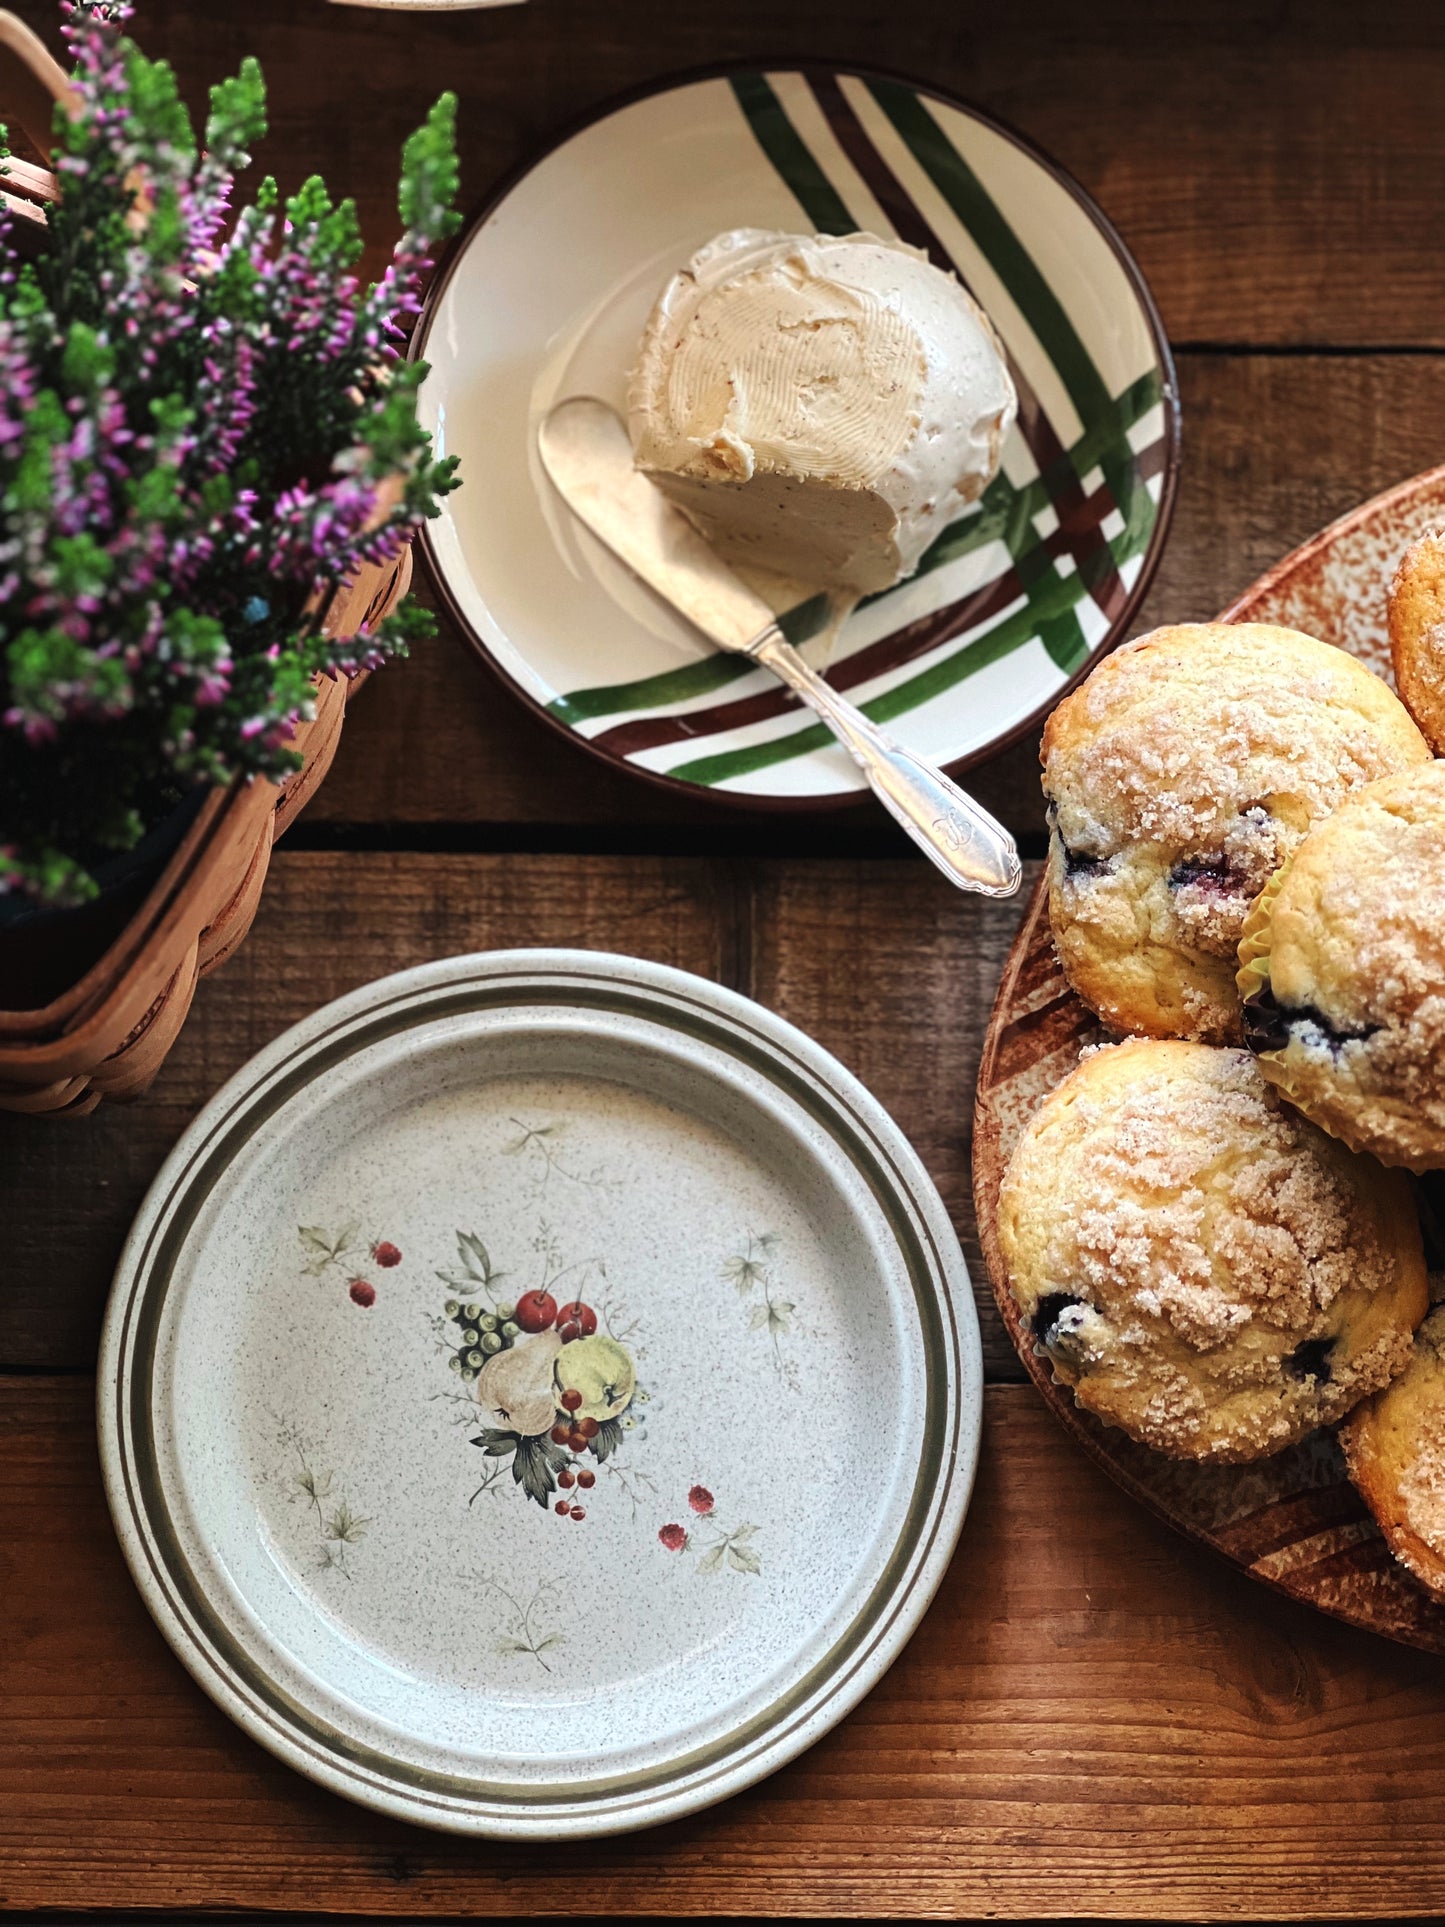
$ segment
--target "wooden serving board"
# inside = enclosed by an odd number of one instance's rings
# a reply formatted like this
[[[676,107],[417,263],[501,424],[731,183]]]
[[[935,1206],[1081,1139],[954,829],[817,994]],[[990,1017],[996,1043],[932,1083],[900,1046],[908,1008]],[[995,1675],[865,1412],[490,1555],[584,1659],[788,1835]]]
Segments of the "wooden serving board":
[[[1004,969],[985,1040],[976,1097],[973,1180],[980,1237],[1002,1320],[1035,1386],[1067,1431],[1129,1493],[1188,1536],[1208,1546],[1258,1580],[1327,1613],[1406,1644],[1445,1654],[1445,1610],[1396,1563],[1347,1476],[1333,1435],[1323,1431],[1270,1458],[1242,1466],[1203,1465],[1166,1458],[1079,1410],[1024,1326],[1006,1281],[998,1240],[997,1202],[1004,1169],[1031,1114],[1076,1065],[1080,1049],[1109,1035],[1067,986],[1053,950],[1048,918],[1046,877],[1041,875]],[[1436,468],[1377,496],[1294,550],[1227,608],[1222,619],[1266,621],[1295,627],[1346,648],[1389,677],[1385,595],[1399,554],[1417,535],[1445,519],[1445,468]]]

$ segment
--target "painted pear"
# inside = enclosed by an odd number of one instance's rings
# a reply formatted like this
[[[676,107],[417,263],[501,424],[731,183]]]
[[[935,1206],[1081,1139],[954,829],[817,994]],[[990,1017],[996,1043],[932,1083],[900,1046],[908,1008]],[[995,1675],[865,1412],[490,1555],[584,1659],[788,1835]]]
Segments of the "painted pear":
[[[477,1376],[475,1395],[487,1424],[528,1437],[548,1432],[557,1418],[553,1368],[562,1343],[554,1329],[520,1338],[509,1348],[490,1357]]]
[[[555,1364],[556,1382],[562,1390],[580,1392],[583,1401],[572,1417],[591,1417],[599,1423],[620,1416],[630,1402],[636,1390],[636,1369],[628,1352],[618,1341],[599,1333],[562,1345]]]

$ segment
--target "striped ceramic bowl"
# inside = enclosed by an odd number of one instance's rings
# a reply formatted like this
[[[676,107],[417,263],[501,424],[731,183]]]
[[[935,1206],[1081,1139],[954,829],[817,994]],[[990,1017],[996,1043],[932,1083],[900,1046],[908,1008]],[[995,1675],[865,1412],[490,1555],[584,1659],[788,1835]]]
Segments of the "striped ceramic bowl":
[[[829,678],[909,746],[959,770],[1030,729],[1099,655],[1124,635],[1163,546],[1177,473],[1179,408],[1173,366],[1158,316],[1136,265],[1098,208],[1052,161],[980,111],[899,79],[813,67],[717,73],[663,82],[602,112],[512,178],[463,234],[433,292],[417,342],[429,365],[420,412],[443,450],[461,456],[465,483],[425,535],[435,574],[463,634],[526,702],[592,752],[644,777],[766,807],[844,800],[860,792],[860,775],[823,727],[763,670],[711,647],[573,521],[549,488],[536,457],[536,425],[554,402],[572,393],[598,394],[620,409],[646,313],[666,279],[715,233],[735,227],[896,235],[960,276],[990,315],[1008,351],[1020,397],[1019,419],[995,482],[934,544],[914,578],[862,604],[842,630]]]

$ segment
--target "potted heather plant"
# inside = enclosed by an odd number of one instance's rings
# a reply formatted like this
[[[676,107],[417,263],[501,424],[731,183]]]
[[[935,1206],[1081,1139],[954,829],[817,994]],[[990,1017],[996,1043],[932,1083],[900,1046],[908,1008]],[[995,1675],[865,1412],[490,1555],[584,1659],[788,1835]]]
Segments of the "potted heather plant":
[[[37,928],[55,927],[163,865],[208,795],[293,779],[321,678],[352,678],[404,652],[431,622],[409,603],[371,626],[327,619],[367,570],[381,580],[456,477],[415,420],[415,389],[425,370],[399,355],[435,246],[455,225],[454,97],[444,95],[403,151],[399,201],[403,233],[382,279],[368,290],[353,275],[362,248],[353,207],[312,178],[283,204],[267,179],[246,206],[233,204],[233,179],[265,130],[265,88],[254,60],[214,89],[199,141],[167,64],[147,59],[122,31],[131,9],[117,0],[77,0],[61,9],[74,70],[54,127],[55,197],[42,232],[0,210],[0,1011],[16,1008],[17,958]]]

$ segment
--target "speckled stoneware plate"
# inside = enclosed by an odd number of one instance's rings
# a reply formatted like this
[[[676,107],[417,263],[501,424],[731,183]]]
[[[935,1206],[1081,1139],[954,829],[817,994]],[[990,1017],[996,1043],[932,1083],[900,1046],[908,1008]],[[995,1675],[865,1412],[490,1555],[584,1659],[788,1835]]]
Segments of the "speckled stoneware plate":
[[[122,1256],[102,1342],[98,1423],[108,1493],[125,1556],[159,1626],[200,1683],[247,1731],[300,1770],[353,1799],[437,1828],[508,1837],[554,1837],[631,1829],[700,1808],[763,1777],[821,1737],[874,1685],[919,1621],[956,1543],[974,1473],[981,1409],[979,1340],[965,1266],[948,1218],[916,1155],[874,1099],[820,1047],[751,1001],[671,968],[582,951],[514,951],[442,961],[383,980],[329,1006],[278,1039],[228,1084],[185,1133],[150,1191]]]
[[[1021,406],[1000,474],[979,503],[934,543],[916,578],[862,605],[842,631],[830,678],[910,747],[959,770],[1031,727],[1096,656],[1122,635],[1159,559],[1171,510],[1178,462],[1178,394],[1166,339],[1137,266],[1097,206],[1039,150],[976,109],[899,79],[813,67],[684,76],[605,109],[507,183],[462,237],[431,297],[418,342],[430,366],[420,414],[445,452],[461,456],[465,483],[423,535],[437,578],[463,633],[519,696],[578,743],[629,772],[752,807],[817,806],[867,793],[847,752],[762,668],[716,651],[574,522],[545,479],[535,451],[537,423],[554,401],[577,392],[597,394],[621,409],[645,317],[667,279],[714,234],[738,226],[899,236],[960,276],[993,318],[1011,359]]]
[[[1080,1047],[1106,1035],[1064,982],[1052,948],[1045,888],[1040,880],[1007,962],[986,1037],[976,1101],[974,1188],[981,1237],[1002,1319],[1036,1387],[1070,1434],[1121,1486],[1163,1518],[1265,1584],[1348,1622],[1431,1652],[1445,1653],[1445,1610],[1392,1557],[1378,1528],[1349,1481],[1333,1435],[1324,1431],[1273,1457],[1242,1466],[1205,1466],[1165,1458],[1081,1411],[1036,1350],[1007,1286],[997,1235],[997,1195],[1008,1158],[1033,1112],[1076,1064]],[[1274,622],[1297,627],[1347,649],[1390,679],[1385,595],[1396,564],[1408,542],[1445,519],[1445,469],[1440,467],[1374,498],[1306,543],[1254,584],[1223,613],[1227,620]],[[1438,1235],[1445,1213],[1437,1208],[1426,1226],[1432,1264],[1444,1263]]]

